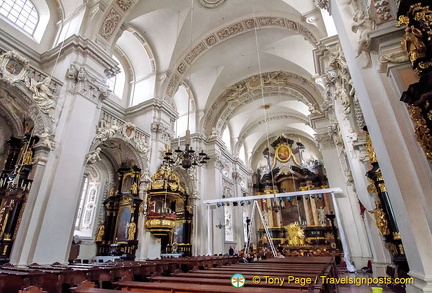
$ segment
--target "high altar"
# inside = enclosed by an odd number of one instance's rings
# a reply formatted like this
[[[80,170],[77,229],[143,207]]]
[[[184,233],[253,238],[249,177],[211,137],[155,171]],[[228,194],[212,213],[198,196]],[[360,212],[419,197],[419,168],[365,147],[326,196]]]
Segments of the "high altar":
[[[260,206],[264,216],[264,220],[269,229],[270,234],[275,244],[286,245],[292,249],[305,248],[317,249],[318,247],[331,248],[340,247],[338,237],[335,238],[336,232],[332,223],[332,217],[334,210],[330,194],[320,193],[310,195],[264,200],[260,201]],[[265,166],[261,165],[254,174],[254,194],[273,194],[288,192],[312,190],[328,188],[328,184],[322,164],[315,158],[306,162],[303,157],[305,147],[303,143],[281,135],[270,144],[270,148],[266,148],[263,153],[266,162]],[[263,224],[258,232],[259,245],[265,245],[268,241]]]

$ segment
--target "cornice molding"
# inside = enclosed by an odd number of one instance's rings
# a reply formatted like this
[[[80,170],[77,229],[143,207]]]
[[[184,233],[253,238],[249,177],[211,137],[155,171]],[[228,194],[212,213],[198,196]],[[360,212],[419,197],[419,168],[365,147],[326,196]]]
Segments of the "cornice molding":
[[[76,35],[72,35],[64,41],[63,46],[57,46],[41,55],[41,62],[52,65],[56,62],[59,52],[61,53],[59,60],[70,54],[74,52],[78,54],[85,54],[91,56],[95,62],[99,64],[104,70],[104,76],[111,76],[115,75],[121,71],[116,61],[105,51],[97,44],[93,41],[89,39]]]

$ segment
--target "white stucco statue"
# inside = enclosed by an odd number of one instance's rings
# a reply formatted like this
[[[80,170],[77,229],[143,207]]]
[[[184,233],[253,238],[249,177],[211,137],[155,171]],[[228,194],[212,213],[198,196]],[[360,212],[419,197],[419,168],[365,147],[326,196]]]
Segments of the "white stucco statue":
[[[88,164],[93,164],[99,161],[101,161],[100,154],[101,149],[98,146],[95,150],[88,153],[85,158],[85,163]]]

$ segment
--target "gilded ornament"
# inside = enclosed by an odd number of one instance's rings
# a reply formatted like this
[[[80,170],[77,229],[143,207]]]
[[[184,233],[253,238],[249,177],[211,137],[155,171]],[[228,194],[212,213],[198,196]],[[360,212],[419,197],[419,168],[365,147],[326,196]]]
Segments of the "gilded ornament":
[[[299,223],[290,223],[286,228],[288,232],[289,239],[288,241],[289,245],[297,246],[300,245],[304,245],[305,243],[305,237],[303,229],[297,224]]]
[[[405,28],[405,33],[401,41],[402,47],[407,54],[413,66],[417,60],[426,56],[426,47],[422,40],[421,41],[422,36],[422,32],[418,29],[413,26],[409,26]]]
[[[136,182],[135,181],[131,187],[131,193],[135,195],[138,194],[138,186]]]
[[[404,24],[408,26],[410,21],[409,17],[404,15],[400,15],[398,19],[398,24],[397,22],[396,26],[399,27]]]
[[[398,254],[397,248],[395,244],[387,242],[386,244],[386,248],[391,252],[393,256],[397,256]]]
[[[380,204],[379,201],[376,201],[376,208],[373,210],[369,211],[369,213],[374,214],[375,219],[377,227],[379,231],[382,236],[385,236],[390,234],[390,231],[388,227],[388,222],[387,217]]]
[[[375,194],[373,193],[377,193],[377,192],[376,188],[375,183],[372,183],[368,185],[367,188],[368,193]]]
[[[422,115],[422,111],[421,108],[414,105],[409,105],[408,108],[411,118],[415,124],[415,132],[417,139],[426,155],[428,160],[432,161],[432,138],[430,133],[430,129],[426,126],[426,121]]]
[[[330,243],[335,242],[335,239],[333,234],[329,232],[326,232],[325,235],[325,239],[326,243]]]
[[[393,239],[396,240],[400,240],[401,238],[400,232],[393,232]]]
[[[385,183],[379,183],[378,186],[380,190],[380,192],[387,192],[386,186]]]
[[[376,154],[374,150],[370,136],[367,132],[366,135],[366,148],[369,155],[369,159],[371,163],[373,163],[377,162]]]
[[[103,238],[105,231],[104,222],[102,222],[98,228],[98,233],[97,231],[96,240],[94,241],[99,242],[103,240]]]
[[[136,225],[134,221],[134,217],[132,217],[131,221],[128,225],[128,240],[134,240],[135,238],[136,229]]]
[[[399,244],[399,249],[400,253],[404,255],[405,254],[403,244]]]

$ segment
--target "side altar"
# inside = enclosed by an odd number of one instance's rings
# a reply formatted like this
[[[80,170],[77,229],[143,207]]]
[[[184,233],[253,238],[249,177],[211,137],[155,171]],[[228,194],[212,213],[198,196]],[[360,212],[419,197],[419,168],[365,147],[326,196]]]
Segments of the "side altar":
[[[138,187],[140,183],[140,177],[141,169],[130,163],[124,163],[117,173],[118,182],[116,190],[112,190],[109,197],[104,201],[105,219],[100,225],[96,236],[97,250],[97,256],[121,256],[126,259],[134,259],[136,250],[138,245],[137,234],[137,228],[139,212],[139,207],[142,201],[138,195]]]

